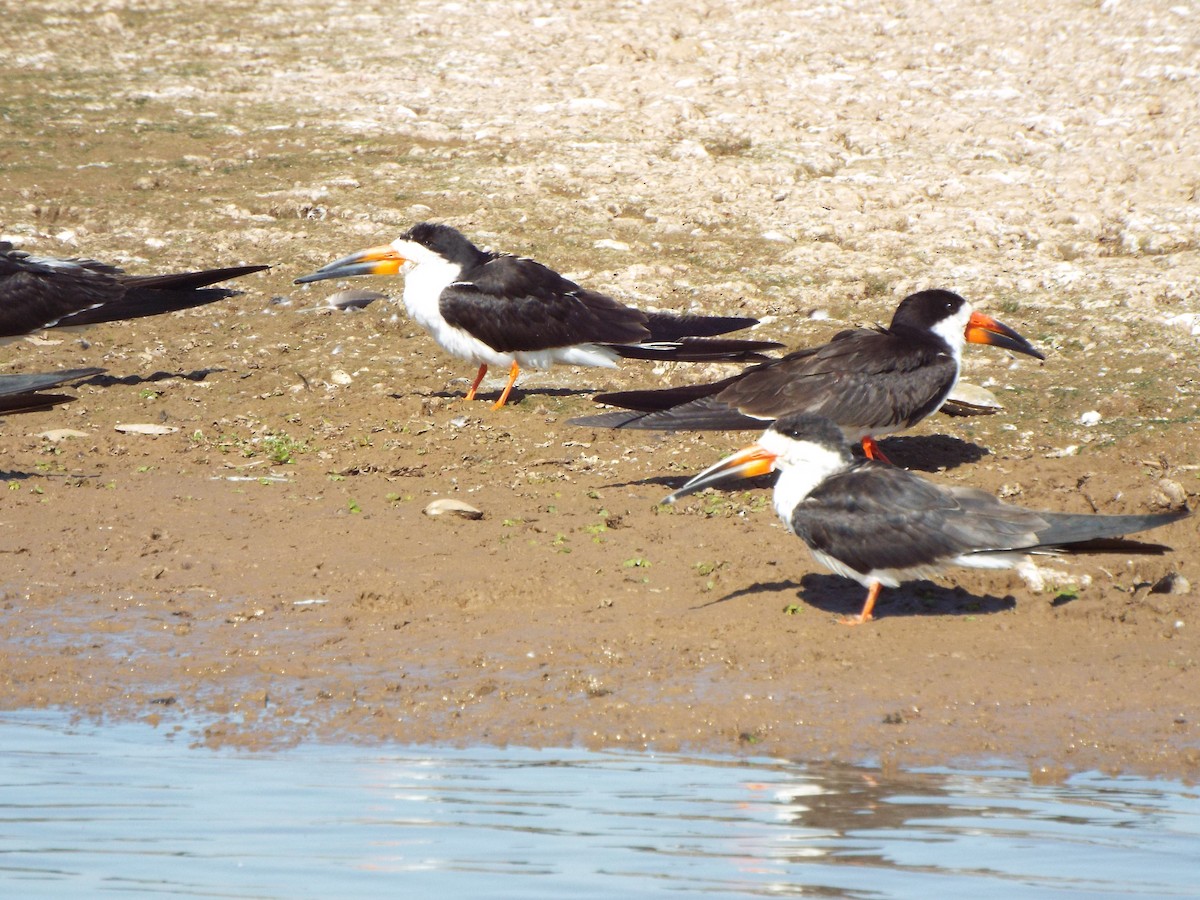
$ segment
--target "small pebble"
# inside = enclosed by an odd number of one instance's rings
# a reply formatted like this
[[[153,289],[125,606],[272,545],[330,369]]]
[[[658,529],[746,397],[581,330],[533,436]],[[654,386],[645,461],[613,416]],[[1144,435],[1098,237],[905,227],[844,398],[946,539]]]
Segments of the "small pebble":
[[[604,249],[622,252],[626,252],[631,249],[630,245],[627,243],[610,239],[602,239],[594,242],[592,246],[596,249]]]
[[[1183,506],[1186,502],[1187,498],[1187,494],[1184,488],[1179,482],[1169,479],[1163,479],[1158,482],[1158,487],[1164,497],[1170,505],[1177,507]]]

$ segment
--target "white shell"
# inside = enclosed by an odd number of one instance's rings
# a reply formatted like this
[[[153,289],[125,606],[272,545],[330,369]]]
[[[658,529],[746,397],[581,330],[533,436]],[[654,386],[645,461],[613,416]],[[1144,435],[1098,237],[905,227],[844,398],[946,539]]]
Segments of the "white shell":
[[[431,502],[424,508],[424,513],[429,516],[452,515],[474,520],[482,519],[483,515],[482,511],[462,501],[449,498],[441,498]]]
[[[140,424],[118,424],[113,427],[119,432],[129,434],[136,434],[156,436],[171,434],[180,430],[176,427],[154,424],[148,424],[144,423]]]
[[[332,294],[325,301],[327,307],[338,309],[360,309],[364,308],[376,300],[385,299],[387,295],[376,291],[361,289],[347,289]]]
[[[941,412],[953,416],[992,415],[1004,407],[990,391],[975,385],[960,381],[951,392],[941,407]]]

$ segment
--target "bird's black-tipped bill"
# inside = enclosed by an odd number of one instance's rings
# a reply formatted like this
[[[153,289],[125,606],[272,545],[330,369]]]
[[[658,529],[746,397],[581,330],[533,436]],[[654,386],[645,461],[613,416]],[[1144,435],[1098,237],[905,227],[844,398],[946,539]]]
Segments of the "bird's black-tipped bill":
[[[968,322],[965,333],[967,342],[987,344],[1032,356],[1041,360],[1045,359],[1044,355],[1033,347],[1023,336],[1013,329],[997,320],[978,311],[974,311]]]
[[[362,250],[328,264],[313,273],[295,279],[296,285],[330,279],[351,277],[361,275],[393,275],[398,273],[406,261],[390,244]]]
[[[769,473],[774,470],[777,455],[756,444],[741,450],[711,466],[692,478],[680,488],[664,498],[663,503],[671,504],[683,497],[723,481],[740,478],[749,478]]]

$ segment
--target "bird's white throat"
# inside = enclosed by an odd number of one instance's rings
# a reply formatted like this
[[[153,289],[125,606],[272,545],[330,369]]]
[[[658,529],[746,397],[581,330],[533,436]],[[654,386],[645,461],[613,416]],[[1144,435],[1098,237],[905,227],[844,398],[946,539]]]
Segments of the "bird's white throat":
[[[790,530],[793,510],[824,480],[846,469],[848,464],[844,451],[814,442],[793,440],[769,431],[759,443],[768,450],[779,453],[777,464],[780,473],[774,489],[773,498],[774,509],[783,523]]]
[[[965,341],[965,332],[973,310],[969,303],[964,303],[959,311],[953,316],[936,323],[930,330],[944,340],[951,350],[956,365],[961,369],[962,352]]]
[[[417,243],[405,241],[393,244],[396,251],[407,260],[402,270],[405,278],[403,301],[409,316],[421,326],[434,333],[445,327],[439,308],[441,293],[461,276],[461,267]]]

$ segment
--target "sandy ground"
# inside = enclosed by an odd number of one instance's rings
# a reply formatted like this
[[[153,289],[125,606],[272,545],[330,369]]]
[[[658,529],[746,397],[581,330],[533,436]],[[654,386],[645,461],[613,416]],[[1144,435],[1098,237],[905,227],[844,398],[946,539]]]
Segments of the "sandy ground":
[[[675,384],[726,372],[695,365],[529,373],[508,409],[461,402],[471,367],[448,358],[392,304],[349,315],[312,312],[339,284],[294,288],[292,278],[426,218],[450,222],[483,243],[534,257],[629,302],[764,317],[757,334],[807,346],[846,326],[886,321],[902,295],[925,286],[952,288],[1020,330],[1047,353],[1046,363],[972,347],[964,371],[1007,407],[991,418],[934,418],[884,448],[937,481],[978,485],[1031,507],[1131,513],[1198,501],[1196,352],[1200,325],[1200,9],[1184,3],[820,3],[414,3],[114,2],[28,2],[8,11],[0,49],[0,235],[38,253],[94,256],[141,273],[262,261],[276,268],[240,281],[244,295],[208,309],[6,346],[8,372],[104,365],[69,407],[0,422],[5,484],[0,512],[0,707],[61,705],[86,715],[149,718],[212,743],[252,747],[313,738],[681,748],[907,765],[1003,759],[1044,779],[1085,767],[1200,777],[1199,542],[1194,518],[1153,534],[1176,549],[1162,558],[1085,558],[1045,570],[1040,590],[1015,575],[959,572],[885,593],[876,625],[849,630],[835,620],[862,603],[858,586],[821,572],[775,520],[762,484],[665,509],[656,503],[671,487],[750,437],[632,434],[568,427],[596,390]],[[445,496],[478,506],[482,520],[428,518],[422,509]],[[162,438],[116,431],[131,422],[178,428]],[[43,435],[63,427],[84,435],[55,441]],[[355,283],[399,294],[398,281]],[[1151,590],[1174,573],[1178,593]]]

